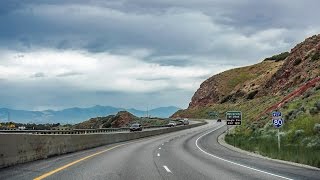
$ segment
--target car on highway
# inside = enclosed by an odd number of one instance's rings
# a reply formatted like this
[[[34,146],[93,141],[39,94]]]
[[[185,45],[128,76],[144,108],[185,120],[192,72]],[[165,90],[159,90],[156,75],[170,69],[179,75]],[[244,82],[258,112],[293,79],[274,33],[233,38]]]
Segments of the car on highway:
[[[174,121],[170,121],[167,125],[169,127],[173,127],[177,125]]]
[[[185,125],[189,125],[189,120],[185,118],[183,121],[184,126]]]
[[[179,125],[184,125],[184,121],[182,120],[178,120],[176,124]]]
[[[222,120],[220,118],[216,121],[218,122],[221,122]]]
[[[132,124],[130,127],[130,132],[137,131],[142,131],[142,126],[139,124]]]

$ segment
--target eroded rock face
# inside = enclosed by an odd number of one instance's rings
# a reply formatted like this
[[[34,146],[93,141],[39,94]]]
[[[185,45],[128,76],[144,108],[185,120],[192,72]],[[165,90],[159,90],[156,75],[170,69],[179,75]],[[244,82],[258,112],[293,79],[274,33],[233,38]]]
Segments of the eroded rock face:
[[[304,42],[303,42],[294,47],[291,51],[290,54],[285,61],[283,65],[268,81],[264,86],[264,91],[261,92],[261,95],[265,94],[270,93],[276,94],[281,93],[292,87],[295,87],[303,83],[320,75],[320,55],[316,55],[320,53],[320,35],[316,35],[306,39]]]
[[[217,85],[218,84],[217,79],[219,78],[212,77],[210,78],[201,84],[200,88],[198,89],[192,98],[191,103],[190,101],[189,107],[204,106],[218,102],[220,100],[220,96],[222,95],[219,91],[219,89]]]
[[[119,111],[115,117],[114,116],[114,120],[111,124],[112,127],[115,128],[123,127],[127,126],[133,121],[137,118],[137,117],[126,111],[120,111],[120,113]]]
[[[318,76],[320,76],[320,35],[315,35],[307,39],[303,42],[295,46],[291,51],[289,55],[285,60],[280,62],[272,61],[266,61],[250,66],[229,70],[211,77],[202,83],[199,89],[197,90],[192,98],[188,108],[192,108],[203,107],[218,103],[233,102],[241,100],[248,100],[267,95],[273,95],[286,94],[289,88],[294,88],[299,86],[305,82]]]

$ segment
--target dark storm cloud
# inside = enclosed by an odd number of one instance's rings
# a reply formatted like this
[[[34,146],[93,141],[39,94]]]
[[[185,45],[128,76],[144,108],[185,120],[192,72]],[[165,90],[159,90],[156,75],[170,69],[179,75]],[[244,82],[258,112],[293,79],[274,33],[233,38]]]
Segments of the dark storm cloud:
[[[1,24],[0,33],[0,88],[1,106],[5,106],[27,108],[79,106],[89,106],[97,104],[133,107],[138,106],[149,100],[151,95],[159,106],[169,103],[182,107],[186,107],[193,92],[204,79],[225,69],[255,63],[268,56],[288,50],[308,36],[319,33],[320,29],[319,12],[320,1],[316,0],[266,0],[262,1],[252,0],[131,0],[113,0],[103,1],[93,0],[89,1],[85,0],[1,0],[0,5],[0,20]],[[36,96],[32,102],[28,101],[28,97]],[[21,84],[21,78],[27,82]],[[122,87],[126,87],[125,91],[120,91]],[[100,86],[109,83],[110,86]],[[24,54],[28,54],[27,59]]]
[[[301,36],[306,35],[302,31],[305,26],[319,26],[320,23],[313,18],[320,15],[316,8],[320,5],[318,1],[253,1],[195,1],[191,0],[181,1],[149,1],[145,0],[125,1],[109,1],[105,3],[98,1],[50,1],[3,1],[0,20],[6,24],[1,30],[0,35],[2,46],[8,46],[14,48],[50,47],[61,49],[86,49],[93,52],[106,51],[121,47],[136,48],[148,48],[153,49],[155,54],[161,55],[190,54],[203,54],[234,58],[230,55],[237,54],[238,58],[243,58],[239,52],[244,50],[247,46],[239,47],[232,47],[232,40],[224,37],[230,35],[246,37],[250,39],[259,30],[276,28],[292,30],[293,32],[284,35],[281,39],[283,43],[290,44],[297,41],[301,41]],[[279,46],[281,42],[277,44],[267,41],[262,43],[268,43]],[[257,57],[259,52],[252,55],[252,59]],[[264,54],[275,50],[263,50]],[[302,5],[309,3],[308,9]],[[288,45],[279,48],[286,49]],[[295,29],[300,32],[296,35]]]

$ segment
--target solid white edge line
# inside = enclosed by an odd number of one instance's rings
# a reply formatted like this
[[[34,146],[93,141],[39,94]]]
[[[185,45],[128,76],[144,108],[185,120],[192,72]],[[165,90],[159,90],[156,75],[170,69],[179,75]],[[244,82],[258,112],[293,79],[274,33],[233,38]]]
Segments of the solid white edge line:
[[[263,173],[273,176],[289,180],[293,180],[293,179],[282,176],[268,172],[254,168],[244,165],[228,160],[222,158],[209,153],[200,148],[198,144],[198,140],[210,133],[217,130],[218,129],[222,127],[217,127],[217,128],[202,135],[197,138],[195,144],[199,150],[208,155],[215,158],[232,164],[242,167],[252,170]]]
[[[166,166],[163,166],[166,171],[170,173],[172,173],[170,169]]]

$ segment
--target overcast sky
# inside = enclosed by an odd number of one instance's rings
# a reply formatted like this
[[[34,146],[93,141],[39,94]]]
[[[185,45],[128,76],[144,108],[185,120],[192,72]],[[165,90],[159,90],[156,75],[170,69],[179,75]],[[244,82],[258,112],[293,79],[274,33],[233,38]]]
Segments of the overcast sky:
[[[293,46],[307,37],[320,32],[320,1],[316,0],[129,0],[109,0],[105,1],[91,0],[0,0],[0,107],[31,110],[58,109],[75,106],[86,107],[98,104],[127,108],[131,107],[142,109],[171,105],[186,108],[193,94],[204,80],[213,75],[231,68],[257,63],[267,56],[290,50]]]

